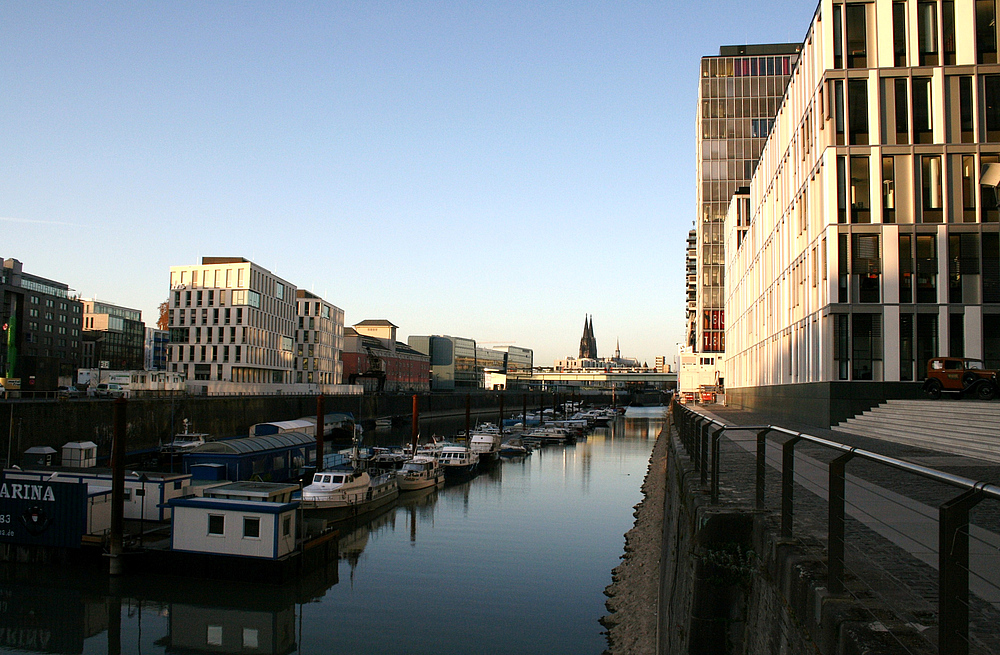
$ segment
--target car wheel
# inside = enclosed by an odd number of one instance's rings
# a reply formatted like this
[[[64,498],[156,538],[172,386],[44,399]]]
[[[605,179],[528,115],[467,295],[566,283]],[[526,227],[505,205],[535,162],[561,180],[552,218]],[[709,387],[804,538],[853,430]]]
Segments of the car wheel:
[[[976,397],[981,400],[990,400],[994,398],[996,394],[996,389],[992,382],[984,381],[977,388],[976,393]]]
[[[941,398],[942,386],[939,380],[934,379],[930,379],[924,386],[923,390],[925,395],[929,398],[935,400]]]

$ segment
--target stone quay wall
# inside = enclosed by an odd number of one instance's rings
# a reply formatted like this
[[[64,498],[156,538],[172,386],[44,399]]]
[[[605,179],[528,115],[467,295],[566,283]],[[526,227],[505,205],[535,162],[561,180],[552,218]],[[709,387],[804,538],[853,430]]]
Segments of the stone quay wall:
[[[643,489],[644,498],[636,508],[636,525],[627,534],[622,563],[613,571],[613,583],[606,589],[608,614],[601,621],[608,630],[608,655],[773,655],[930,654],[936,652],[929,642],[875,598],[859,600],[826,592],[826,560],[801,542],[820,543],[826,536],[817,529],[795,541],[781,539],[779,512],[755,509],[755,473],[753,457],[727,457],[725,482],[717,505],[711,505],[709,492],[669,422],[654,448]]]
[[[132,398],[126,400],[126,451],[132,454],[153,450],[183,429],[183,420],[188,419],[190,431],[207,433],[216,439],[248,435],[249,428],[256,423],[314,417],[317,411],[317,397],[308,395],[214,396],[177,395],[172,397]],[[65,399],[61,400],[10,400],[0,402],[0,460],[6,465],[8,448],[11,464],[18,464],[24,451],[31,447],[48,446],[59,452],[65,443],[73,441],[91,441],[97,444],[99,461],[110,457],[115,400]],[[528,412],[570,400],[570,394],[505,392],[418,393],[418,409],[421,417],[464,416],[467,396],[474,416],[495,422],[498,418],[501,399],[506,416],[522,412],[526,397]],[[412,415],[412,395],[400,394],[324,396],[324,413],[351,412],[363,425],[380,417],[408,417]],[[593,404],[611,404],[611,395],[586,395],[583,401]]]

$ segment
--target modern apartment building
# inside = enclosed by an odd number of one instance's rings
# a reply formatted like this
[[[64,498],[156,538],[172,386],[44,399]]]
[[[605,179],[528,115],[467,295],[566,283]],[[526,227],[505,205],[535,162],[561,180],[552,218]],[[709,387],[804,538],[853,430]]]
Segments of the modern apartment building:
[[[310,292],[298,288],[295,292],[297,323],[295,334],[296,347],[294,363],[296,383],[328,385],[341,385],[343,370],[341,355],[344,345],[344,311]]]
[[[170,371],[185,373],[188,381],[238,383],[244,391],[254,384],[258,390],[265,391],[294,383],[295,363],[295,339],[298,317],[295,286],[254,263],[240,257],[203,257],[201,264],[170,267],[169,325],[170,329]]]
[[[92,300],[83,300],[83,351],[81,361],[81,368],[89,369],[142,370],[145,365],[145,327],[141,319],[141,311],[119,306],[104,301]]]
[[[995,0],[837,2],[822,0],[817,9],[745,198],[733,199],[726,223],[726,381],[729,401],[748,406],[792,407],[835,421],[856,410],[857,398],[875,402],[882,398],[918,393],[928,357],[949,355],[985,358],[988,366],[1000,367],[1000,211],[996,197],[1000,178],[1000,71]]]
[[[169,346],[169,330],[162,330],[147,327],[145,330],[144,367],[146,371],[166,371],[167,367]]]
[[[688,302],[694,305],[693,311],[689,310],[689,345],[697,352],[722,354],[726,351],[724,298],[725,266],[723,228],[730,200],[737,189],[748,184],[771,127],[791,72],[796,65],[801,44],[760,44],[722,47],[718,56],[702,57],[696,130],[697,206],[695,243],[687,246],[695,255],[696,283],[693,295],[689,290]]]
[[[73,384],[81,356],[83,304],[74,297],[68,285],[24,272],[22,262],[9,258],[3,260],[0,269],[0,375],[8,390],[51,391],[59,385]]]

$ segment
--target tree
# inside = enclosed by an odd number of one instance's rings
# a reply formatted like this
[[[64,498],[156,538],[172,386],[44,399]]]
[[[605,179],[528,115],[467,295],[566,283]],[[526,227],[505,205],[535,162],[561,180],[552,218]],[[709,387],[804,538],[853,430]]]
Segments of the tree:
[[[158,308],[159,310],[159,317],[156,324],[158,330],[167,330],[169,326],[169,299],[160,304]]]

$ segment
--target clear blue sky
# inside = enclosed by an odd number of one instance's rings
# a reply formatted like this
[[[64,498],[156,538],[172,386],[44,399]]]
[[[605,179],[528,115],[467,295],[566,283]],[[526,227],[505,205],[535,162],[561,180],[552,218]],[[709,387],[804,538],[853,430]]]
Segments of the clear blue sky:
[[[375,2],[5,2],[0,10],[0,257],[20,259],[28,272],[64,282],[81,294],[141,310],[148,325],[156,321],[156,305],[167,297],[170,265],[199,263],[202,256],[243,256],[344,309],[347,324],[383,317],[400,326],[400,334],[448,334],[533,348],[537,365],[577,353],[585,315],[592,314],[600,355],[610,355],[620,338],[622,354],[652,363],[657,354],[672,356],[683,335],[684,242],[695,213],[694,129],[699,58],[726,44],[801,41],[816,7],[813,2]]]

